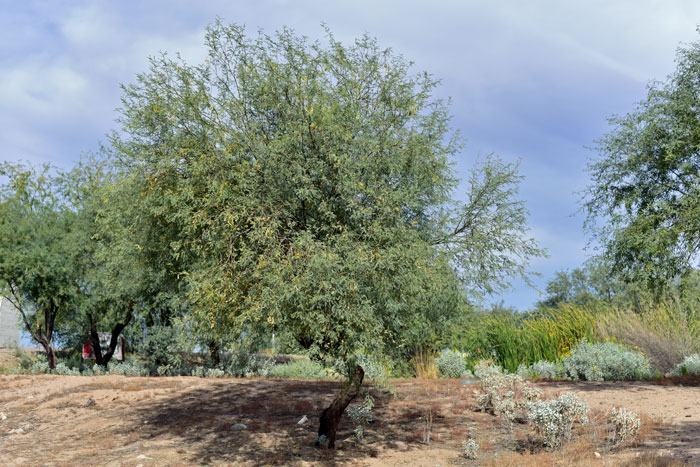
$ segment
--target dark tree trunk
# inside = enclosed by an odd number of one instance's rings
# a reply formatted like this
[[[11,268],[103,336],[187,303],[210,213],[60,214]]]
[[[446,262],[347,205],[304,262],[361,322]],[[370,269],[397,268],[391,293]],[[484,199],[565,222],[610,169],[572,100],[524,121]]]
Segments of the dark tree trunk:
[[[364,371],[362,367],[357,365],[354,371],[351,375],[341,391],[336,397],[328,408],[324,409],[320,417],[320,422],[318,432],[318,437],[325,436],[328,441],[328,449],[335,449],[336,432],[341,418],[346,408],[354,398],[358,395],[364,376]],[[320,445],[318,439],[316,445]]]
[[[220,363],[220,354],[219,349],[220,349],[218,341],[214,340],[210,340],[208,344],[211,360],[213,366],[218,366]]]
[[[111,335],[109,347],[103,355],[94,318],[91,312],[89,315],[90,321],[90,334],[96,361],[96,364],[106,367],[108,363],[112,358],[117,346],[119,337],[121,333],[131,320],[133,313],[133,303],[128,306],[127,314],[123,323],[116,324],[111,333]]]
[[[54,350],[50,342],[44,345],[47,354],[47,358],[50,370],[51,369],[55,369],[56,367],[56,359]]]
[[[36,342],[43,346],[47,355],[47,361],[50,369],[55,369],[56,365],[56,358],[54,350],[52,346],[52,335],[56,316],[59,310],[55,303],[48,304],[44,310],[44,316],[45,330],[43,331],[37,315],[35,323],[37,329],[34,329],[23,308],[19,292],[11,283],[9,286],[13,299],[9,297],[5,297],[10,301],[19,312],[22,319],[29,333]]]

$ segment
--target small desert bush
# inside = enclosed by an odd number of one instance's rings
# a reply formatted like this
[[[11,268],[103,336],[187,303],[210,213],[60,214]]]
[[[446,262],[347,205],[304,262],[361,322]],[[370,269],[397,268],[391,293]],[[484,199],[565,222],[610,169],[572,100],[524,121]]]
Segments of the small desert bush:
[[[613,431],[611,431],[611,441],[614,446],[618,446],[624,443],[635,440],[638,436],[640,430],[641,422],[637,414],[624,408],[613,408],[611,414],[609,422],[615,427]]]
[[[49,373],[50,369],[47,361],[38,360],[31,363],[26,372],[29,374],[44,374]]]
[[[112,361],[108,363],[108,373],[113,374],[127,376],[149,376],[149,369],[142,364],[138,359],[128,359],[123,361]]]
[[[613,342],[590,343],[584,340],[577,343],[563,359],[562,364],[568,375],[571,379],[593,381],[642,379],[651,377],[651,368],[648,360],[643,354]]]
[[[686,356],[682,362],[676,365],[676,367],[672,369],[671,374],[672,376],[693,375],[700,375],[700,354],[694,354],[692,355]]]
[[[480,380],[479,384],[481,390],[477,397],[477,406],[482,411],[491,413],[499,418],[503,427],[510,431],[515,420],[525,420],[530,402],[537,400],[541,394],[540,389],[530,387],[522,377],[516,374],[511,374],[488,361],[482,361],[475,366],[475,374]]]
[[[372,396],[368,394],[366,394],[362,404],[354,405],[351,406],[346,409],[349,416],[355,426],[354,431],[356,438],[361,441],[364,437],[365,426],[373,421],[372,414],[372,410],[374,406],[374,400]]]
[[[564,378],[566,376],[566,372],[562,364],[542,360],[537,362],[536,362],[529,366],[521,364],[518,369],[517,374],[525,378],[539,378],[555,380]]]
[[[435,360],[439,374],[445,378],[459,378],[467,376],[471,373],[466,369],[466,362],[467,354],[457,350],[443,349]]]
[[[226,361],[222,361],[222,366],[227,376],[236,377],[265,377],[269,376],[271,371],[275,365],[274,359],[265,355],[250,355],[243,353],[237,353],[226,359]]]
[[[317,362],[312,361],[307,358],[300,358],[284,364],[276,365],[269,371],[269,376],[280,378],[316,379],[328,378],[329,376],[326,370]]]
[[[462,453],[464,457],[468,459],[473,460],[477,459],[478,455],[479,445],[473,438],[468,440],[462,440]]]
[[[62,362],[58,363],[53,371],[54,374],[68,376],[80,376],[81,374],[80,370],[72,368]]]
[[[528,418],[534,425],[537,434],[542,438],[544,445],[554,449],[561,447],[564,441],[570,440],[574,425],[577,422],[583,425],[588,423],[587,412],[588,414],[588,408],[585,402],[580,401],[576,395],[570,392],[564,394],[557,399],[545,401],[536,401],[530,404],[530,408]]]

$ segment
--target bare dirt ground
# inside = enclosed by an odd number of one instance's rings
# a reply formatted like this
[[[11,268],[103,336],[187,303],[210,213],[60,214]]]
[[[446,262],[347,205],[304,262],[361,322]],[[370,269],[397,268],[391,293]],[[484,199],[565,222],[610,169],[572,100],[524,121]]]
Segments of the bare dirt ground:
[[[350,422],[344,418],[339,431],[337,452],[322,451],[313,446],[320,410],[329,404],[341,384],[336,381],[317,381],[254,379],[207,379],[191,377],[149,378],[113,376],[88,377],[0,375],[0,465],[73,465],[139,466],[186,465],[427,465],[700,465],[700,388],[697,381],[676,381],[667,386],[651,383],[538,383],[550,395],[572,390],[589,403],[595,424],[560,452],[530,452],[528,434],[532,431],[525,425],[516,426],[512,433],[506,433],[494,416],[474,411],[474,387],[455,380],[395,380],[396,396],[375,393],[374,422],[367,427],[365,442],[355,441]],[[593,442],[605,438],[604,414],[611,406],[621,406],[646,414],[644,439],[638,445],[615,451]],[[471,431],[480,446],[478,462],[460,458],[461,442]],[[245,430],[232,430],[232,424],[246,424]],[[310,422],[296,424],[306,414]],[[429,433],[430,444],[424,443]]]

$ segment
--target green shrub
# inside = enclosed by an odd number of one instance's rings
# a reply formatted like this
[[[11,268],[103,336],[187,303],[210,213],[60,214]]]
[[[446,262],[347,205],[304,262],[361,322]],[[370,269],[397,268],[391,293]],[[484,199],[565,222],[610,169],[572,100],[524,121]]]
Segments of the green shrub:
[[[316,379],[328,378],[329,376],[328,372],[318,363],[305,358],[301,358],[284,364],[276,365],[269,371],[269,376],[280,378]]]
[[[443,349],[436,359],[436,365],[441,376],[445,378],[459,378],[467,376],[469,373],[466,367],[466,354],[460,351],[447,349]]]
[[[580,341],[574,347],[569,354],[565,355],[562,363],[569,377],[575,380],[581,379],[591,381],[641,379],[648,378],[652,375],[648,359],[642,354],[634,351],[622,345],[610,342],[605,342],[592,344],[585,341]]]
[[[69,367],[66,363],[61,362],[56,364],[56,368],[52,372],[58,375],[71,376],[80,376],[81,374],[80,370]]]
[[[127,376],[149,376],[149,370],[138,360],[132,359],[128,359],[122,362],[118,361],[111,361],[108,365],[108,370],[109,374],[113,374]]]
[[[694,354],[685,357],[683,361],[676,366],[671,372],[671,376],[692,375],[700,375],[700,354]]]
[[[250,355],[243,353],[237,353],[225,359],[222,359],[221,366],[227,376],[234,377],[265,377],[269,376],[271,371],[275,364],[273,359],[264,355]]]

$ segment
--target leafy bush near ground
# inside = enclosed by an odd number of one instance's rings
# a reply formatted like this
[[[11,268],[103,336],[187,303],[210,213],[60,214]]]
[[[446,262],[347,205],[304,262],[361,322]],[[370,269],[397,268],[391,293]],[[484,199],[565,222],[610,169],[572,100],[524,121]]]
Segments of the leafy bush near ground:
[[[611,342],[591,343],[584,341],[580,341],[563,357],[562,364],[569,378],[576,380],[598,381],[611,380],[645,379],[650,377],[652,373],[648,359],[642,354],[619,344]]]
[[[328,372],[317,362],[312,361],[306,358],[301,358],[284,364],[276,365],[269,371],[269,376],[273,377],[284,378],[315,379],[328,378],[329,376]]]
[[[561,379],[566,377],[566,372],[561,363],[557,363],[541,360],[529,366],[522,364],[518,369],[517,374],[525,378],[539,378],[555,380],[556,379]]]
[[[611,431],[610,435],[613,446],[618,446],[627,442],[632,441],[637,438],[640,429],[641,423],[640,419],[637,414],[624,408],[613,408],[609,420],[610,424],[614,426],[614,430]]]
[[[587,424],[588,420],[587,416],[588,408],[585,402],[580,401],[576,395],[570,392],[562,395],[557,399],[545,401],[536,401],[530,404],[530,408],[528,419],[533,422],[537,434],[542,437],[545,446],[555,449],[561,447],[562,442],[570,440],[574,424],[578,422],[583,425]]]
[[[694,375],[700,375],[700,354],[691,354],[693,355],[686,356],[682,362],[676,365],[671,372],[671,376]]]
[[[443,378],[459,378],[464,377],[471,373],[466,369],[466,360],[467,354],[457,350],[443,349],[436,359],[436,363],[438,371]]]

